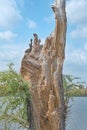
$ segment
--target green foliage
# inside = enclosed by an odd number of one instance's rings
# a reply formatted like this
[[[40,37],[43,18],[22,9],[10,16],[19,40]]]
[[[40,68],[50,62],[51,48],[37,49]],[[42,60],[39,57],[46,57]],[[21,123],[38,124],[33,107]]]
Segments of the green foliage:
[[[87,95],[84,94],[87,94],[86,90],[87,92],[87,89],[84,88],[84,84],[87,84],[84,82],[79,81],[82,80],[78,77],[75,77],[71,75],[63,75],[63,83],[65,96],[65,100],[68,104],[69,99],[74,96],[87,96]]]
[[[8,70],[1,72],[0,73],[0,95],[1,99],[0,97],[1,102],[0,107],[0,121],[4,122],[4,128],[2,129],[6,130],[11,128],[9,128],[12,123],[18,123],[20,127],[25,128],[29,128],[29,124],[27,120],[27,100],[31,100],[30,93],[29,89],[30,87],[29,83],[26,82],[21,76],[21,75],[16,72],[13,68],[13,64],[9,64],[8,67],[9,67]]]

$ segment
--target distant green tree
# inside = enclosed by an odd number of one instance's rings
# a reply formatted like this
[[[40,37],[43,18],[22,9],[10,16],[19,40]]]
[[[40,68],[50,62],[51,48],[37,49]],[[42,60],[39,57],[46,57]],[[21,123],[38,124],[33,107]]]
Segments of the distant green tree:
[[[74,96],[82,96],[83,94],[81,90],[83,88],[85,92],[84,85],[85,84],[86,84],[84,81],[83,83],[79,77],[75,77],[71,75],[63,75],[63,83],[65,96],[65,100],[68,104],[69,99],[73,97]]]

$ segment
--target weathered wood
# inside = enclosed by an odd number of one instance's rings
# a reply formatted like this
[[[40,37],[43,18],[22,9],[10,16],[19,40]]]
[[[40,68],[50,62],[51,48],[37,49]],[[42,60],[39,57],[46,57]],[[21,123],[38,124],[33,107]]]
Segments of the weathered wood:
[[[37,34],[34,34],[34,44],[32,45],[32,49],[29,53],[25,54],[25,55],[22,61],[21,69],[21,73],[23,77],[27,80],[31,82],[32,86],[31,92],[32,98],[32,107],[33,125],[35,126],[30,129],[33,130],[65,130],[65,112],[64,95],[62,78],[62,74],[63,64],[65,56],[65,52],[66,32],[66,18],[65,5],[65,1],[63,0],[56,0],[52,6],[53,11],[55,16],[55,28],[54,32],[50,34],[50,36],[46,38],[44,46],[42,47],[39,42]]]

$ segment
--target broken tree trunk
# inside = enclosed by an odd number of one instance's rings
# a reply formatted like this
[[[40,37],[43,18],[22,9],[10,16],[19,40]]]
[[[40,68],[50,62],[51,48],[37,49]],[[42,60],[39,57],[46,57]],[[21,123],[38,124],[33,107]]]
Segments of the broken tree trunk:
[[[32,130],[65,130],[65,112],[64,95],[62,78],[62,74],[63,64],[65,56],[65,52],[66,32],[66,18],[65,5],[65,1],[63,0],[56,0],[54,4],[52,6],[53,12],[54,10],[55,20],[55,24],[56,24],[54,32],[50,34],[50,36],[46,38],[44,46],[40,45],[40,39],[38,39],[38,35],[36,34],[34,34],[34,39],[33,44],[30,49],[27,50],[22,61],[21,68],[21,73],[24,78],[32,84],[31,92],[32,100],[32,116],[33,121],[30,121],[33,123],[31,129]]]

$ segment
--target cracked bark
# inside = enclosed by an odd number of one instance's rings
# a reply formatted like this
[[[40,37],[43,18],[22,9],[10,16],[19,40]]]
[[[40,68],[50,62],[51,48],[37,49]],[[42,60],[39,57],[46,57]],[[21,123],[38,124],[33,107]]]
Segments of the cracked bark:
[[[34,38],[32,47],[31,51],[27,52],[22,60],[21,69],[21,73],[24,78],[32,84],[31,92],[32,98],[32,115],[33,123],[34,124],[30,125],[35,127],[31,127],[31,130],[65,130],[65,113],[64,94],[62,78],[62,74],[63,64],[65,56],[65,52],[66,32],[66,18],[65,5],[65,1],[63,0],[56,0],[52,7],[55,17],[55,28],[54,32],[51,33],[49,37],[46,38],[44,46],[40,45],[40,38],[38,41],[38,37],[37,34],[34,33]]]

